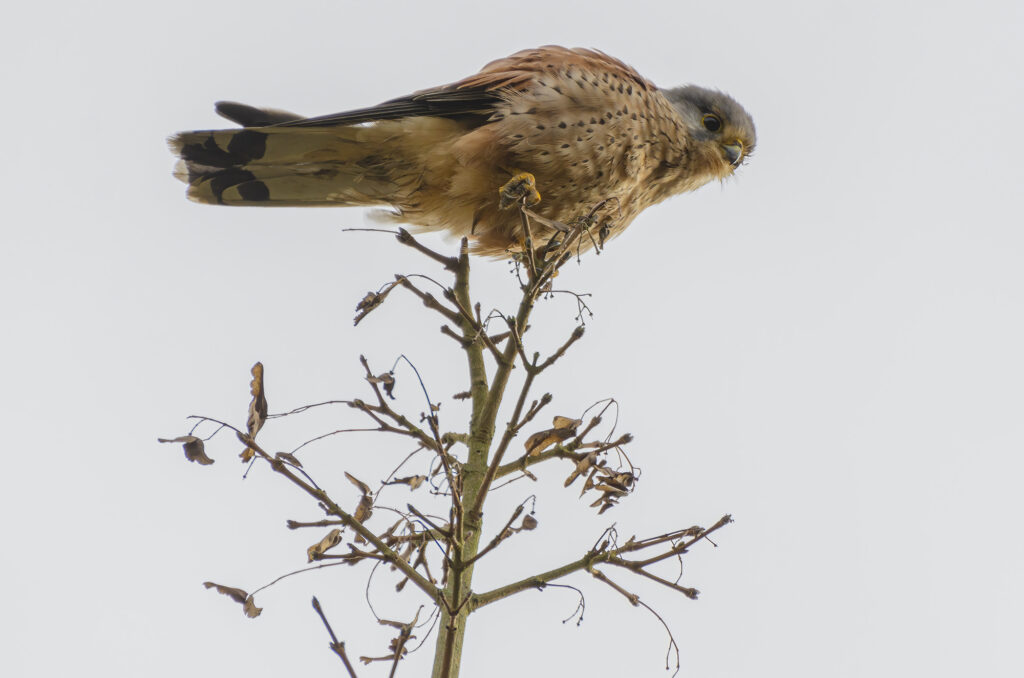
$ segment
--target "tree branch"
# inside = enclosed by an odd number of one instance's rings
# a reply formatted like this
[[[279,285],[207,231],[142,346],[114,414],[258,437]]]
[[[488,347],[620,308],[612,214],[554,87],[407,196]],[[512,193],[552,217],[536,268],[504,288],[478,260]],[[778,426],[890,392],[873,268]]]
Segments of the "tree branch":
[[[396,238],[399,242],[413,248],[440,263],[448,270],[454,270],[457,264],[457,259],[443,255],[421,244],[404,228],[399,228]]]
[[[310,495],[325,505],[330,513],[340,518],[346,527],[350,527],[370,543],[405,575],[436,604],[445,605],[444,598],[440,590],[418,572],[397,553],[390,548],[374,533],[331,500],[327,493],[308,484],[289,470],[287,466],[265,452],[249,435],[236,431],[237,436],[241,442],[254,450],[269,463],[274,471],[283,475]]]
[[[312,599],[312,605],[314,609],[320,617],[332,641],[329,646],[339,657],[344,664],[350,678],[358,678],[349,660],[345,651],[345,643],[338,641],[325,615],[317,598],[314,596]]]
[[[637,571],[652,563],[680,554],[696,542],[731,522],[731,517],[726,515],[709,528],[702,530],[690,540],[677,545],[668,551],[643,561],[630,561],[619,558],[621,554],[644,549],[662,542],[658,541],[632,541],[621,547],[608,551],[601,548],[590,551],[578,560],[490,591],[472,596],[470,608],[474,610],[530,588],[541,588],[548,583],[583,569],[594,572],[593,567],[598,564],[606,563]],[[679,587],[679,591],[690,597],[684,587]]]

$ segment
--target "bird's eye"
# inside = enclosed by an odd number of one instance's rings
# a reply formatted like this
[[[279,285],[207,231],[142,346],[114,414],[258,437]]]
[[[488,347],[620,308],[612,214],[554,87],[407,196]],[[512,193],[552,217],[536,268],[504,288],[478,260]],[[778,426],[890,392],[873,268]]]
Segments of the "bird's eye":
[[[722,121],[717,115],[709,113],[702,116],[702,122],[703,125],[708,131],[715,132],[719,131],[722,126]]]

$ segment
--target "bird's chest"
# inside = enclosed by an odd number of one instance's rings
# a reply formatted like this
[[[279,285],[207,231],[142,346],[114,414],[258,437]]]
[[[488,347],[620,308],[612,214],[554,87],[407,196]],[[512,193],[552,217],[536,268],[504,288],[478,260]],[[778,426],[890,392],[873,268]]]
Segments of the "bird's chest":
[[[623,203],[646,202],[648,184],[666,162],[676,164],[685,151],[685,144],[675,127],[671,112],[665,110],[654,93],[619,83],[591,86],[592,79],[563,81],[544,81],[532,91],[510,102],[503,116],[494,122],[497,134],[508,149],[510,170],[531,172],[536,177],[539,189],[549,210],[563,214],[584,212],[601,200],[616,199]]]

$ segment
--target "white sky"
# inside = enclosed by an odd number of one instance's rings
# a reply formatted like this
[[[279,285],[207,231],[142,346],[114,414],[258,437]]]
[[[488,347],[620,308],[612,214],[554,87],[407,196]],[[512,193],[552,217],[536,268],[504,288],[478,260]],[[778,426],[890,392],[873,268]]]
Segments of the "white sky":
[[[567,269],[559,284],[594,295],[588,334],[554,377],[540,385],[557,396],[548,414],[574,415],[609,394],[621,401],[620,429],[636,434],[631,458],[645,470],[637,495],[601,518],[559,487],[566,469],[552,464],[539,488],[522,481],[500,493],[489,526],[526,495],[538,491],[539,530],[518,537],[478,570],[479,590],[575,559],[614,521],[624,538],[734,516],[737,521],[687,557],[684,583],[703,591],[696,603],[610,572],[663,614],[683,649],[683,676],[1022,676],[1021,450],[1024,439],[1024,275],[1016,128],[1024,117],[1024,6],[1019,2],[732,2],[400,3],[248,2],[26,4],[9,11],[0,32],[4,212],[0,250],[5,465],[0,481],[3,524],[0,672],[6,675],[274,676],[342,671],[308,602],[317,593],[352,655],[383,654],[387,634],[372,624],[361,593],[367,570],[342,568],[287,580],[257,597],[265,612],[254,622],[199,584],[208,579],[250,590],[298,567],[321,533],[285,531],[284,519],[315,520],[316,508],[263,468],[242,482],[236,443],[218,437],[208,447],[218,464],[200,468],[155,439],[187,432],[186,414],[202,413],[244,423],[249,366],[265,362],[271,411],[361,393],[359,352],[384,371],[400,352],[411,357],[437,395],[462,390],[461,368],[435,317],[400,295],[354,331],[351,310],[364,293],[399,272],[434,271],[384,237],[340,231],[365,224],[359,211],[226,209],[192,205],[174,180],[164,138],[176,130],[221,126],[211,103],[224,98],[318,114],[358,107],[459,78],[514,50],[548,43],[600,47],[664,86],[693,82],[727,90],[747,107],[759,127],[758,153],[736,179],[650,209],[602,255]],[[553,589],[500,603],[471,619],[463,676],[662,675],[665,637],[659,622],[584,574],[568,580],[588,596],[584,625],[560,624],[577,602],[570,591]],[[404,453],[365,438],[326,442],[306,455],[338,495],[356,501],[340,470],[381,478]],[[345,411],[266,428],[266,443],[278,450],[356,420]],[[543,306],[537,348],[555,347],[572,328],[573,305],[562,299]],[[511,283],[505,263],[475,263],[476,295],[492,305],[507,298]],[[374,598],[385,617],[406,618],[420,601],[415,592],[393,601],[386,575],[376,578]],[[427,676],[433,638],[398,675]],[[413,414],[423,406],[406,371],[398,391]],[[447,429],[462,421],[445,410]]]

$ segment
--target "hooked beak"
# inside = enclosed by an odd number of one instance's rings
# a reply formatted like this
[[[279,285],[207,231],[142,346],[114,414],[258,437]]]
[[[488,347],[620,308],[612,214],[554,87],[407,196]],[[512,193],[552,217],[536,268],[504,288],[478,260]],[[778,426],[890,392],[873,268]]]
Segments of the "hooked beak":
[[[723,145],[723,149],[730,163],[733,167],[737,167],[743,158],[743,154],[744,148],[742,142],[735,140],[733,142]]]

